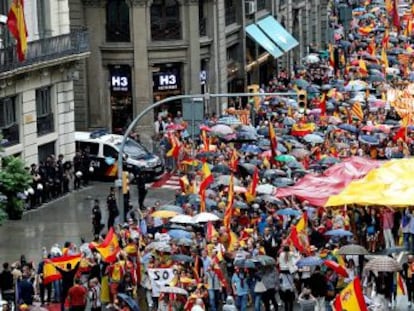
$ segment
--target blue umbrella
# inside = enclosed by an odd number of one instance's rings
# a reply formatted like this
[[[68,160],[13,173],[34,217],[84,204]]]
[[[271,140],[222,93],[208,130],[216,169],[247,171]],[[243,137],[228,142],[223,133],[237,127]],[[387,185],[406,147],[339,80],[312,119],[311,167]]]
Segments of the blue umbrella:
[[[248,209],[249,207],[245,202],[241,201],[235,201],[234,203],[234,207],[240,209]]]
[[[169,230],[168,232],[168,236],[169,234],[171,238],[176,239],[183,239],[181,238],[191,239],[192,237],[191,233],[183,230],[173,229],[175,230]]]
[[[360,131],[355,126],[348,124],[340,124],[339,123],[338,128],[352,133],[357,133]]]
[[[321,258],[314,256],[311,256],[303,258],[296,262],[296,264],[298,268],[302,268],[308,266],[318,266],[323,264],[323,260]]]
[[[308,134],[304,136],[304,140],[309,143],[318,144],[319,144],[324,142],[324,140],[321,136],[314,134]]]
[[[267,138],[268,136],[269,138],[269,131],[268,127],[262,127],[258,129],[257,132],[258,134],[263,136]]]
[[[288,150],[283,144],[279,143],[277,145],[277,150],[281,152],[282,153],[286,153]]]
[[[180,262],[193,262],[193,258],[191,256],[180,254],[174,254],[176,255],[172,255],[171,258],[173,261]]]
[[[359,141],[364,144],[371,145],[379,145],[380,143],[378,137],[369,135],[360,135],[358,138]]]
[[[293,216],[297,217],[297,216],[301,215],[301,212],[295,209],[291,208],[283,208],[285,209],[278,210],[276,214],[278,215],[289,216]]]
[[[243,145],[240,150],[241,151],[247,153],[257,153],[255,154],[261,153],[261,149],[258,146],[254,145]]]
[[[325,235],[330,236],[347,237],[352,237],[353,235],[353,233],[349,231],[342,229],[336,229],[334,230],[330,230],[325,233]]]
[[[126,294],[122,293],[118,293],[117,295],[119,299],[123,300],[129,307],[131,311],[140,311],[138,304],[132,297]]]

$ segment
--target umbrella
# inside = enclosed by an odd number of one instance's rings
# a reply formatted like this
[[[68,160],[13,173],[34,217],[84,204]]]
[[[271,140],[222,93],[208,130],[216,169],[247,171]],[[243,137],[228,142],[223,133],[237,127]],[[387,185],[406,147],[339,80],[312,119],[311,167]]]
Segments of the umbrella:
[[[341,255],[368,255],[369,253],[363,246],[355,244],[348,244],[350,245],[345,245],[341,247],[338,251],[338,254]]]
[[[234,131],[230,126],[223,124],[217,124],[211,128],[211,133],[216,135],[223,136],[224,136],[235,133],[234,132]]]
[[[252,268],[252,269],[256,268],[256,265],[254,261],[250,259],[247,259],[243,260],[237,260],[234,262],[234,266],[236,267],[243,268],[248,268],[246,269]]]
[[[122,293],[119,293],[118,292],[117,297],[125,302],[129,307],[131,311],[138,311],[140,310],[137,302],[130,296],[126,294]]]
[[[275,213],[278,215],[290,216],[294,216],[296,217],[302,214],[301,213],[299,210],[298,210],[291,208],[286,208],[279,210]]]
[[[396,272],[401,270],[402,268],[400,264],[394,259],[390,257],[386,256],[379,256],[371,260],[365,265],[365,269],[370,270],[368,271],[385,272]]]
[[[201,152],[196,155],[197,160],[198,159],[213,158],[219,155],[217,154],[219,153],[208,151],[204,152]]]
[[[298,79],[294,81],[294,84],[298,87],[304,89],[309,85],[309,82],[303,79]]]
[[[359,141],[364,144],[371,145],[379,145],[380,141],[379,140],[376,136],[366,135],[360,135],[358,138]]]
[[[304,136],[304,140],[309,143],[316,144],[320,144],[324,142],[324,140],[321,136],[314,134],[308,134]]]
[[[295,148],[289,153],[293,156],[298,159],[302,159],[309,155],[310,153],[311,152],[307,150],[302,148]]]
[[[272,184],[277,187],[285,187],[293,185],[295,182],[290,178],[284,177],[280,177],[282,178],[278,178],[273,181]]]
[[[287,126],[294,126],[292,125],[296,124],[296,120],[290,117],[286,117],[283,121],[283,124]]]
[[[279,162],[285,162],[285,163],[289,162],[296,161],[296,158],[293,156],[288,154],[286,155],[280,155],[275,157],[275,160]]]
[[[170,219],[170,222],[187,225],[188,224],[194,224],[193,219],[191,216],[187,215],[177,215]]]
[[[221,219],[216,215],[211,213],[206,212],[202,212],[193,217],[193,221],[196,223],[205,223],[211,221],[217,221]]]
[[[180,238],[182,239],[175,240],[175,242],[177,245],[184,246],[191,246],[195,243],[194,242],[192,239],[184,238]]]
[[[292,161],[287,163],[286,162],[286,166],[292,169],[304,169],[303,165],[302,164],[302,163],[296,161]]]
[[[193,262],[193,258],[191,256],[180,254],[175,254],[171,256],[171,260],[178,262]]]
[[[250,207],[247,205],[248,204],[242,201],[235,201],[233,205],[235,208],[242,209],[247,209]]]
[[[340,124],[339,123],[338,128],[351,133],[357,133],[360,131],[355,126],[348,124]]]
[[[163,252],[171,252],[171,246],[166,242],[154,241],[156,242],[152,242],[146,247],[150,250],[155,250]]]
[[[178,213],[174,211],[160,210],[157,211],[151,214],[152,217],[157,218],[171,218],[177,215],[178,215]]]
[[[261,265],[266,266],[274,265],[276,264],[276,260],[273,258],[269,256],[265,255],[259,255],[254,257],[251,259],[255,262],[259,262]]]
[[[232,116],[225,116],[220,118],[217,121],[217,123],[221,124],[230,125],[239,125],[243,123],[237,118]]]
[[[225,165],[221,164],[217,165],[215,165],[211,170],[212,173],[224,174],[228,174],[232,172],[231,171],[229,167]]]
[[[190,239],[192,238],[192,234],[191,233],[184,230],[173,229],[175,230],[170,230],[169,229],[168,234],[171,238],[176,239],[185,238]]]
[[[254,172],[257,167],[257,166],[250,163],[240,163],[239,165],[239,169],[241,173],[245,173],[241,175],[250,175],[254,174]]]
[[[193,204],[198,204],[201,200],[200,195],[196,194],[191,194],[187,197],[188,203]],[[208,196],[207,192],[206,195],[207,196]],[[208,188],[207,190],[209,190]]]
[[[330,268],[339,275],[343,277],[347,277],[349,276],[348,273],[344,267],[340,265],[336,262],[332,260],[324,260],[323,263],[329,268]]]
[[[353,233],[349,231],[342,229],[333,229],[335,230],[330,230],[325,233],[325,235],[330,236],[348,237],[352,237],[353,235]]]
[[[384,82],[385,80],[385,78],[379,75],[371,75],[368,77],[368,81],[373,82]]]
[[[308,266],[318,266],[322,264],[323,264],[323,260],[315,256],[311,256],[303,258],[296,262],[296,264],[298,268],[302,268]]]
[[[228,186],[230,183],[231,176],[229,175],[222,175],[221,177],[220,175],[215,183],[221,185]],[[235,185],[241,185],[241,183],[237,178],[233,177],[234,186]]]
[[[266,178],[270,179],[278,176],[283,177],[287,176],[287,173],[285,171],[278,169],[266,169],[268,170],[264,170],[263,177]]]
[[[179,214],[181,214],[183,213],[183,209],[179,206],[167,204],[168,205],[164,205],[158,208],[158,211],[173,211]]]
[[[340,160],[334,157],[326,157],[322,158],[322,159],[318,161],[318,164],[326,166],[329,166],[340,162]]]
[[[285,203],[281,200],[271,195],[265,195],[261,197],[258,197],[265,202],[276,205],[281,206],[285,205],[283,204]]]
[[[318,63],[320,62],[320,58],[319,58],[318,54],[312,54],[314,53],[310,54],[304,57],[303,60],[306,63],[311,64]]]
[[[261,149],[256,145],[243,145],[240,150],[241,152],[257,154],[261,152]]]
[[[256,191],[259,194],[266,194],[270,195],[274,193],[276,189],[277,188],[270,184],[264,184],[257,186]]]
[[[175,287],[165,286],[167,287],[162,287],[160,290],[161,293],[168,293],[180,295],[188,295],[188,292],[184,289],[179,287]]]

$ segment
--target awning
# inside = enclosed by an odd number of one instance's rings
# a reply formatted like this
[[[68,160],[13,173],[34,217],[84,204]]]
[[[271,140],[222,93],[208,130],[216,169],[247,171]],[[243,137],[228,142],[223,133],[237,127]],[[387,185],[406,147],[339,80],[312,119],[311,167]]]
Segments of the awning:
[[[259,28],[256,24],[252,24],[246,27],[246,33],[255,41],[261,46],[275,58],[277,58],[283,55],[283,53],[267,35],[263,32]]]
[[[286,52],[290,50],[299,45],[298,41],[272,16],[269,16],[257,22],[257,24],[262,31],[279,47]]]

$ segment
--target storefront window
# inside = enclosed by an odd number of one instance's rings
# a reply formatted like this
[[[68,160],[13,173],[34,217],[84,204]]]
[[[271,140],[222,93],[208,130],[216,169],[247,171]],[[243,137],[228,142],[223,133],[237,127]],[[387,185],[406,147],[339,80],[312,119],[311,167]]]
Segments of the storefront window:
[[[131,84],[132,86],[131,75],[131,70],[129,66],[125,65],[120,65],[116,66],[110,66],[109,70],[110,72],[110,89],[111,97],[110,97],[112,116],[112,133],[123,133],[126,128],[132,120],[132,115],[133,111],[132,107]]]
[[[17,116],[16,105],[16,97],[9,97],[5,98],[1,98],[0,101],[0,144],[2,147],[6,147],[20,143],[19,142],[19,128]]]

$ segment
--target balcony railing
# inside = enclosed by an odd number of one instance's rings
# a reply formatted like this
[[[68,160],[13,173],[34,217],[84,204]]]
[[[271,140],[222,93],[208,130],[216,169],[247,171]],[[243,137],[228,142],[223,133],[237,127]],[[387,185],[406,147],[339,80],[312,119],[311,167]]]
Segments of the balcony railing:
[[[0,73],[41,62],[55,60],[66,56],[79,54],[90,51],[89,50],[88,32],[84,29],[72,29],[70,33],[29,42],[25,58],[26,58],[23,62],[19,62],[17,58],[16,47],[14,46],[10,46],[0,50]]]

